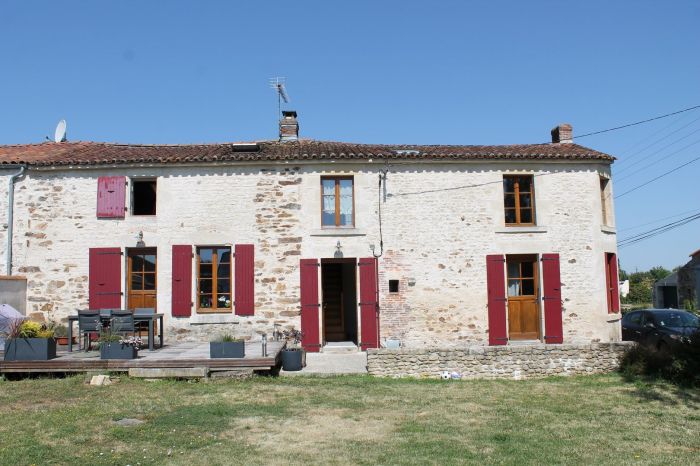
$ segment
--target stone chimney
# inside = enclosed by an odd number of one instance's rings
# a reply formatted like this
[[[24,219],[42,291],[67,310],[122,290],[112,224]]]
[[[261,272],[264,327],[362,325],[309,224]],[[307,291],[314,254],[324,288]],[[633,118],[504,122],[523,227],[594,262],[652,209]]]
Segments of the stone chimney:
[[[567,123],[562,123],[557,126],[551,130],[552,143],[573,143],[573,137],[572,126]]]
[[[292,110],[287,111],[282,111],[282,119],[280,120],[279,135],[280,141],[294,141],[298,140],[299,130],[299,125],[297,119],[297,112]]]

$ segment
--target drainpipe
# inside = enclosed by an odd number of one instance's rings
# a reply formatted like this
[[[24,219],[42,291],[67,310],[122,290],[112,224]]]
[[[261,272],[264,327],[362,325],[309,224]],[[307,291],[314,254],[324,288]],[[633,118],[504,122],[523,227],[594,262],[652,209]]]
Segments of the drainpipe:
[[[23,175],[26,169],[26,166],[22,165],[17,173],[11,175],[8,181],[8,206],[7,229],[6,261],[6,275],[8,276],[12,275],[12,251],[13,229],[13,218],[14,196],[14,184],[17,179]]]

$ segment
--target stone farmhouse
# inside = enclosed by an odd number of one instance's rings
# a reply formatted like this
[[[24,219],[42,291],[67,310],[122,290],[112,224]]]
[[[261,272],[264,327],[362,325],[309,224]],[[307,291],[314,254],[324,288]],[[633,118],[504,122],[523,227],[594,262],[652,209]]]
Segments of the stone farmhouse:
[[[360,350],[398,344],[408,348],[529,343],[584,343],[620,340],[616,239],[610,167],[614,157],[573,143],[571,126],[564,123],[551,130],[551,143],[492,146],[428,146],[357,144],[300,139],[296,112],[286,110],[280,121],[280,140],[243,143],[188,145],[150,145],[85,142],[56,142],[0,146],[0,216],[9,220],[0,233],[7,276],[26,278],[26,314],[57,322],[80,309],[153,307],[165,314],[166,339],[205,341],[225,331],[254,340],[278,327],[301,329],[306,350],[321,351],[327,342],[352,341]]]

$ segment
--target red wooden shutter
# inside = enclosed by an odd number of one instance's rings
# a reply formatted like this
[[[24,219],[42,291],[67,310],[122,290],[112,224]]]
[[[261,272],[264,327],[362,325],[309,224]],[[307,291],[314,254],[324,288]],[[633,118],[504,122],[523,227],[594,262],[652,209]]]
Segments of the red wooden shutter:
[[[175,317],[187,317],[191,316],[192,300],[192,246],[188,245],[173,245],[172,250],[172,302],[171,314]]]
[[[608,313],[618,313],[620,310],[619,285],[618,271],[617,258],[615,253],[606,253],[606,290],[608,306]]]
[[[235,283],[234,287],[235,299],[235,315],[254,315],[254,305],[255,301],[254,290],[254,246],[250,244],[235,245],[235,268],[234,275]]]
[[[120,248],[90,248],[89,253],[89,309],[108,309],[121,308],[121,265],[122,257]]]
[[[487,281],[488,303],[489,344],[490,345],[506,345],[508,341],[506,323],[506,295],[504,271],[505,267],[505,257],[502,255],[487,255]]]
[[[319,352],[321,348],[319,330],[319,313],[320,309],[318,281],[320,264],[317,259],[300,259],[300,286],[301,318],[302,346],[307,352]]]
[[[541,260],[542,260],[543,280],[543,298],[545,329],[545,343],[554,344],[558,344],[563,343],[562,310],[561,299],[560,262],[558,254],[543,254]]]
[[[360,299],[361,339],[360,345],[362,350],[379,347],[379,313],[377,283],[377,259],[373,257],[359,259]]]
[[[97,203],[97,218],[124,218],[125,214],[126,176],[108,176],[98,178]]]

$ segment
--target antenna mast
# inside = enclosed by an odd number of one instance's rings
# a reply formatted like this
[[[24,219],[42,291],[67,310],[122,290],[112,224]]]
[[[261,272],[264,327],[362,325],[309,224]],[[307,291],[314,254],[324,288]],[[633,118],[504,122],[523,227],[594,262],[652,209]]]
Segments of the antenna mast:
[[[286,77],[275,77],[269,79],[270,87],[276,91],[278,99],[278,119],[281,119],[282,114],[281,111],[281,104],[283,100],[286,104],[290,101],[286,91]]]

